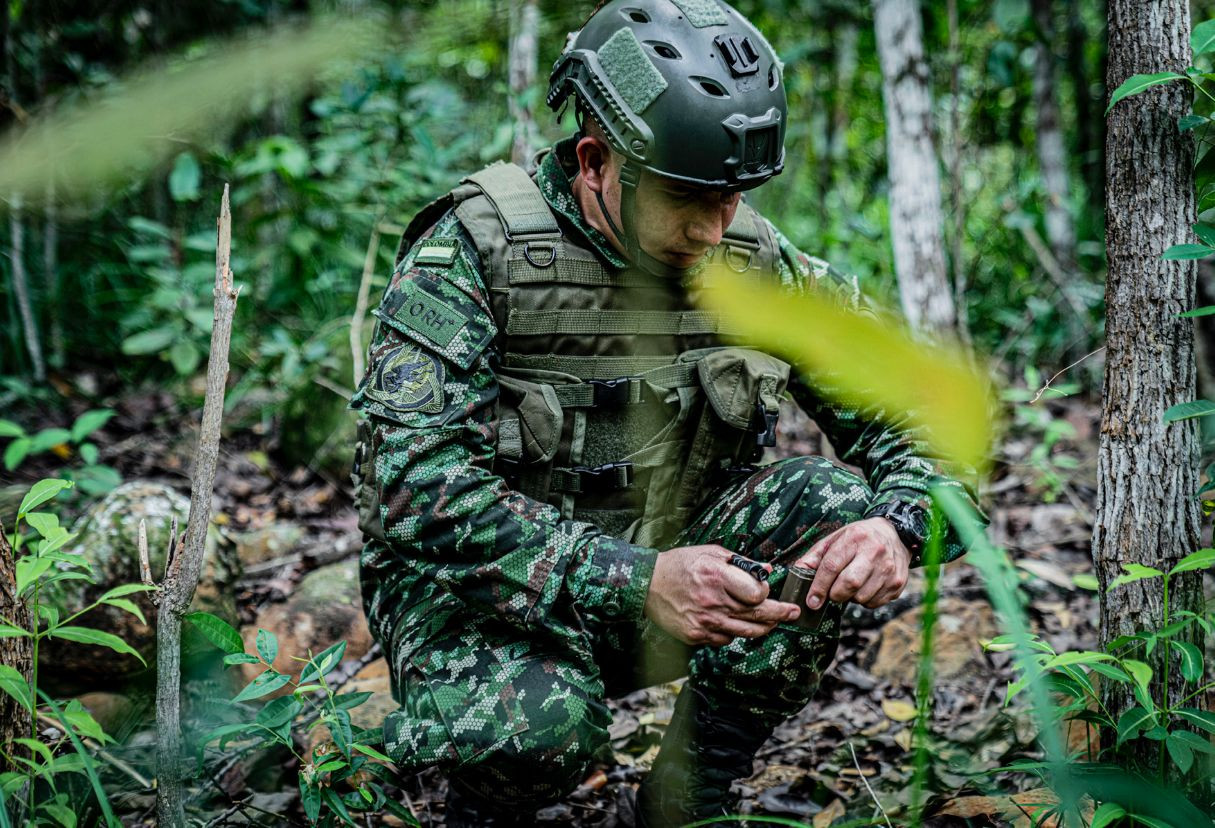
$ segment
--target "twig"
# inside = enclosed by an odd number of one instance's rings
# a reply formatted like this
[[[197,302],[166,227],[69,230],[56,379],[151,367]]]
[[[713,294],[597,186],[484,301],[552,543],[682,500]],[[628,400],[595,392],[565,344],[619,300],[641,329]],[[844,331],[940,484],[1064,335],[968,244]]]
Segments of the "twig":
[[[363,377],[365,367],[362,340],[362,331],[369,303],[370,286],[375,267],[380,242],[380,230],[378,221],[374,223],[367,249],[355,308],[350,325],[350,345],[352,354],[353,374],[353,383],[356,388]]]
[[[868,782],[859,764],[852,742],[849,739],[848,744],[853,761],[862,782],[882,816],[888,828],[893,828],[888,816],[872,788]]]
[[[1034,397],[1030,400],[1030,404],[1037,403],[1040,398],[1056,379],[1060,376],[1089,358],[1105,350],[1105,346],[1102,346],[1077,360],[1055,374],[1038,390]]]
[[[150,565],[147,535],[146,521],[141,519],[139,525],[138,543],[141,577],[141,581],[146,585],[151,586],[155,586],[152,575]]]
[[[167,568],[157,620],[157,802],[158,824],[164,828],[180,828],[185,825],[181,760],[180,690],[181,670],[180,638],[182,617],[191,603],[202,570],[218,454],[231,332],[238,294],[233,285],[230,267],[231,245],[231,215],[229,203],[229,188],[225,184],[217,227],[216,273],[214,292],[214,322],[208,362],[206,389],[192,484],[189,516],[183,541]]]

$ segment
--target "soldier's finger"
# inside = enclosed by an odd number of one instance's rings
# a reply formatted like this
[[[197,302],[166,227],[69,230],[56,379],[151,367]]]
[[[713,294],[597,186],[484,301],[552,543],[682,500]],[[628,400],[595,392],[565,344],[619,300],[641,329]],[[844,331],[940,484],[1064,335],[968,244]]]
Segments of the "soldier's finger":
[[[730,597],[747,605],[757,605],[768,597],[769,587],[766,581],[761,582],[737,567],[724,564],[723,584],[726,594]]]
[[[727,616],[723,616],[715,632],[734,638],[735,637],[754,638],[763,636],[769,633],[774,625],[754,622]]]
[[[838,530],[829,534],[812,545],[804,557],[797,561],[798,565],[811,568],[817,568],[828,553],[832,545],[838,537],[842,530]]]
[[[872,571],[868,578],[851,599],[856,602],[872,609],[871,602],[888,592],[888,581],[876,571]]]
[[[838,574],[827,596],[833,601],[840,603],[855,600],[857,595],[868,583],[874,574],[872,562],[867,556],[858,555]]]
[[[807,595],[807,604],[812,609],[817,609],[821,607],[829,594],[833,589],[838,576],[850,564],[855,552],[842,544],[833,548],[821,561],[817,567],[815,578]]]

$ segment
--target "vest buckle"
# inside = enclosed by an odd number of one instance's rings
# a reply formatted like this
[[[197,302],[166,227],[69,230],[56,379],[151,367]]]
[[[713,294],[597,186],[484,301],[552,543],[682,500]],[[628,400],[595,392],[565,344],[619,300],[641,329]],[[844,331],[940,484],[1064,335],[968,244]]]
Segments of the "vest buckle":
[[[756,421],[758,425],[756,444],[763,447],[771,447],[776,445],[776,429],[779,417],[779,409],[770,410],[759,401],[756,405]]]
[[[580,494],[609,491],[629,488],[634,480],[634,463],[627,461],[621,461],[593,467],[581,466],[572,467],[569,471],[574,473],[578,481],[577,491],[571,493]]]
[[[523,254],[526,260],[535,267],[542,269],[550,267],[554,264],[556,257],[556,246],[551,242],[544,241],[536,242],[529,241],[524,244]],[[534,244],[541,257],[540,261],[533,257],[532,248]]]
[[[640,381],[639,377],[624,376],[612,379],[592,379],[587,382],[593,387],[593,406],[617,408],[635,402],[640,402],[640,389],[637,400],[633,400],[632,387],[634,381]]]

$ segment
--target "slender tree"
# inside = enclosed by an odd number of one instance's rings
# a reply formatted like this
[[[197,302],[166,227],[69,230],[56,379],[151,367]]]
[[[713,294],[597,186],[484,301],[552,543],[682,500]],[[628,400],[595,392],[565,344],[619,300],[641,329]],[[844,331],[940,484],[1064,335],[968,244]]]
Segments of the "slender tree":
[[[28,605],[17,595],[15,559],[3,526],[0,524],[0,617],[18,627],[28,629],[30,625]],[[8,693],[0,693],[0,746],[3,750],[0,754],[0,772],[13,770],[5,756],[24,755],[24,751],[13,745],[13,738],[30,736],[30,712]],[[29,637],[0,637],[0,665],[13,668],[28,681],[32,671],[32,649]]]
[[[1065,272],[1072,273],[1075,268],[1076,233],[1069,206],[1070,185],[1067,165],[1068,157],[1057,96],[1056,59],[1052,48],[1054,30],[1054,0],[1033,0],[1033,13],[1037,35],[1033,89],[1036,114],[1036,128],[1035,137],[1038,161],[1045,197],[1045,225],[1047,240],[1056,260]]]
[[[1200,523],[1196,500],[1198,451],[1195,426],[1188,421],[1165,425],[1163,415],[1170,406],[1195,399],[1194,322],[1177,316],[1194,305],[1196,266],[1192,261],[1162,261],[1161,255],[1169,246],[1188,241],[1195,214],[1192,137],[1177,129],[1178,118],[1190,110],[1192,94],[1189,86],[1175,82],[1120,101],[1110,113],[1107,128],[1107,346],[1098,466],[1098,503],[1092,550],[1102,594],[1100,620],[1102,642],[1159,625],[1164,597],[1160,579],[1136,581],[1106,593],[1105,589],[1128,562],[1167,569],[1198,547]],[[1184,72],[1191,62],[1189,5],[1186,0],[1108,0],[1109,62],[1107,89],[1114,90],[1131,75],[1164,71]],[[1198,572],[1173,578],[1169,601],[1172,611],[1201,609],[1203,596]],[[1157,648],[1151,657],[1155,698],[1161,698],[1163,677],[1168,674],[1168,696],[1172,704],[1179,698],[1179,670],[1165,668],[1170,648]],[[1136,703],[1125,686],[1109,681],[1104,686],[1105,703],[1115,717]],[[1151,741],[1133,748],[1153,768],[1160,744]]]
[[[538,133],[533,108],[529,97],[535,82],[537,69],[539,12],[536,0],[512,0],[510,9],[511,19],[511,34],[509,48],[510,111],[514,127],[512,147],[512,162],[525,165],[535,146]]]
[[[921,13],[919,0],[874,0],[875,26],[882,77],[886,118],[890,195],[891,232],[902,310],[913,327],[939,331],[952,329],[956,323],[956,311],[946,274],[939,170],[932,126],[932,98],[929,73],[924,56]]]

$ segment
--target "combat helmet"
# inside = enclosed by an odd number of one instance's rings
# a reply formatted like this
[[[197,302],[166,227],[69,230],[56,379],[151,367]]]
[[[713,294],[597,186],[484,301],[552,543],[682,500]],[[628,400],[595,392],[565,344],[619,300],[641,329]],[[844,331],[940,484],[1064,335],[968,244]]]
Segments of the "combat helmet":
[[[637,185],[643,169],[687,184],[730,192],[754,188],[783,170],[786,101],[780,61],[761,33],[732,7],[719,0],[611,0],[596,11],[580,31],[573,33],[552,71],[546,103],[556,111],[573,95],[584,113],[598,122],[613,149],[625,159],[621,172],[621,228],[616,227],[599,196],[600,210],[627,247],[631,260],[651,272],[666,273],[673,269],[641,250],[633,220]]]

